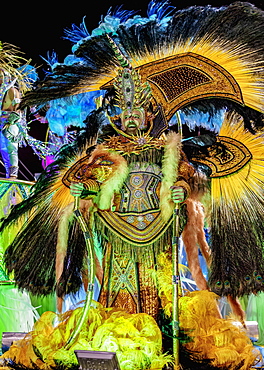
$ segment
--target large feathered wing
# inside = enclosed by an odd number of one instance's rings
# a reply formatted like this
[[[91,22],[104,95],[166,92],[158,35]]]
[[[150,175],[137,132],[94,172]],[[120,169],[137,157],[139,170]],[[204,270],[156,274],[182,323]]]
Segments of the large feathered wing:
[[[25,200],[15,206],[7,217],[1,221],[0,232],[4,229],[12,231],[13,226],[21,225],[21,221],[26,219],[13,241],[6,250],[5,259],[6,266],[9,272],[14,272],[14,279],[18,287],[39,295],[46,295],[56,290],[59,297],[69,293],[75,293],[83,283],[83,274],[87,274],[87,255],[85,239],[87,236],[74,216],[74,198],[69,191],[71,183],[81,182],[85,184],[87,193],[92,196],[97,196],[97,202],[101,209],[109,209],[114,192],[121,187],[127,175],[127,161],[115,151],[110,151],[103,145],[97,144],[97,130],[104,121],[104,117],[100,109],[90,113],[86,121],[87,125],[85,130],[79,134],[74,142],[60,149],[55,161],[47,167],[34,186],[31,195]],[[92,212],[96,207],[89,197],[80,201],[80,208],[89,229]],[[99,182],[103,195],[99,191]]]
[[[79,154],[65,159],[64,163],[56,161],[42,174],[29,197],[14,207],[8,217],[2,221],[1,230],[8,228],[11,232],[14,226],[18,224],[21,219],[26,220],[23,224],[12,243],[6,250],[5,259],[6,266],[9,272],[14,272],[14,278],[18,287],[22,289],[26,289],[34,294],[46,295],[54,291],[56,287],[55,274],[56,249],[58,233],[59,222],[66,207],[73,202],[73,198],[70,194],[70,190],[62,182],[62,177],[69,167],[79,156]],[[75,233],[74,229],[79,227],[74,221],[70,229],[64,232],[74,233],[74,238],[69,237],[70,241],[68,255],[64,263],[67,263],[72,275],[67,277],[67,283],[71,285],[69,291],[77,290],[81,285],[80,271],[84,252],[81,248],[75,248],[82,237],[82,232]],[[77,257],[73,260],[69,258],[72,252]]]
[[[243,120],[238,114],[232,113],[227,115],[214,144],[209,148],[207,153],[196,154],[192,160],[208,167],[211,172],[211,190],[210,241],[212,253],[212,260],[209,283],[212,290],[220,295],[240,296],[247,294],[264,290],[264,238],[263,233],[264,211],[264,194],[263,190],[264,178],[264,168],[263,164],[264,152],[264,143],[263,132],[254,134],[244,129]]]
[[[6,250],[5,259],[6,266],[9,272],[14,272],[14,278],[18,287],[39,295],[46,295],[56,290],[59,295],[76,292],[82,284],[81,274],[85,252],[85,243],[83,234],[79,225],[72,216],[71,205],[73,206],[73,197],[70,193],[69,187],[64,185],[63,178],[69,169],[80,159],[93,149],[96,141],[98,129],[104,120],[100,110],[91,112],[86,120],[87,126],[79,134],[74,142],[64,147],[57,153],[56,160],[45,169],[34,186],[29,197],[14,207],[6,218],[1,221],[0,231],[4,229],[12,231],[13,226],[17,234],[13,241]],[[63,272],[58,282],[56,282],[56,257],[59,234],[64,235],[66,246],[66,254],[63,258]],[[70,220],[65,230],[59,229],[62,219],[66,217]],[[17,233],[17,227],[22,226]],[[65,216],[65,210],[69,212]]]

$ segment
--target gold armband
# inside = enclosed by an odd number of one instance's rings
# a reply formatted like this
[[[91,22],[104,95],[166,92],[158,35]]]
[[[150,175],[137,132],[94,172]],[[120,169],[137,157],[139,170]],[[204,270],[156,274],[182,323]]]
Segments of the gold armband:
[[[178,176],[179,178],[183,178],[185,181],[189,181],[194,175],[195,171],[192,165],[191,166],[188,162],[182,161],[180,161],[179,166],[178,172]]]

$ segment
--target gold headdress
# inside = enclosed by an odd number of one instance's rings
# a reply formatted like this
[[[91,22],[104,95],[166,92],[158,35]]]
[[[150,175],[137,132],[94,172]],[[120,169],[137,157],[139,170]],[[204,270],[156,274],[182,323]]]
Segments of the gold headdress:
[[[142,115],[142,129],[147,122],[150,123],[147,132],[143,134],[139,133],[140,139],[142,142],[142,134],[145,139],[144,142],[149,142],[151,139],[153,129],[153,118],[159,116],[158,120],[163,121],[163,125],[158,124],[163,128],[158,127],[157,132],[159,133],[152,136],[157,136],[167,128],[167,123],[165,118],[161,111],[160,107],[153,113],[148,111],[152,100],[154,102],[151,88],[148,81],[142,82],[140,72],[133,68],[133,67],[110,36],[106,35],[109,42],[121,67],[123,67],[118,69],[117,75],[112,82],[112,84],[115,89],[117,102],[119,107],[122,111],[121,116],[127,111],[131,112],[135,110],[140,111]],[[109,120],[116,131],[126,137],[131,138],[131,136],[123,131],[119,130],[114,123],[116,117]]]
[[[151,88],[147,82],[143,84],[139,74],[136,70],[128,68],[122,68],[124,69],[119,69],[118,74],[114,82],[114,86],[116,90],[119,107],[123,110],[129,110],[145,108],[149,105],[149,101],[151,97]]]
[[[115,43],[113,39],[108,35],[107,36],[110,44],[122,68],[118,69],[118,74],[114,81],[114,87],[116,90],[119,107],[123,110],[128,110],[139,109],[144,108],[149,105],[149,101],[151,97],[151,90],[150,86],[148,82],[142,83],[141,78],[139,74],[131,65],[125,56],[121,52],[121,51]]]

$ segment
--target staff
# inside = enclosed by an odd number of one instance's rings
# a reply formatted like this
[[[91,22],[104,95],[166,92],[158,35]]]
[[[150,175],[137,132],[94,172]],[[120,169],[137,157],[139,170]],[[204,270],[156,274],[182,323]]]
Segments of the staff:
[[[173,214],[173,226],[172,249],[172,305],[172,318],[173,340],[173,347],[174,365],[174,369],[176,370],[180,369],[179,350],[179,306],[178,297],[180,289],[179,285],[180,283],[178,252],[179,240],[180,234],[179,215],[180,207],[180,203],[183,199],[182,189],[176,187],[172,187],[172,198],[175,203],[175,208]],[[177,112],[178,127],[178,131],[182,139],[182,127],[179,112]]]
[[[65,349],[69,349],[72,345],[80,332],[84,323],[87,318],[93,296],[94,284],[95,274],[94,251],[91,234],[85,221],[79,209],[80,197],[78,196],[74,196],[74,210],[73,212],[76,218],[79,223],[84,235],[87,253],[88,270],[88,274],[89,280],[88,289],[84,306],[80,317],[73,332],[68,340],[65,345]]]

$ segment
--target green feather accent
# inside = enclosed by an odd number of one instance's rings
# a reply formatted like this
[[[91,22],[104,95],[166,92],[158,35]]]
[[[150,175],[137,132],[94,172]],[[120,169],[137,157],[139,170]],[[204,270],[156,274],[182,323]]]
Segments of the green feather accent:
[[[164,221],[168,221],[172,214],[175,207],[174,203],[171,199],[171,192],[170,188],[174,185],[177,180],[178,172],[178,166],[180,158],[181,140],[180,135],[172,132],[167,135],[167,143],[165,147],[164,156],[162,162],[162,169],[163,177],[161,185],[160,194],[160,204],[161,214]]]

